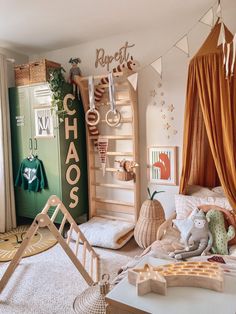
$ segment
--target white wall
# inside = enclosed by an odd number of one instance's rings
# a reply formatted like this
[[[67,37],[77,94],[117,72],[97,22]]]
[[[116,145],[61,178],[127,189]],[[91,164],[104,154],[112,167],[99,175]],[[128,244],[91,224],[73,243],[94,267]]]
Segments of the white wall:
[[[162,87],[158,88],[160,81],[160,77],[150,66],[144,67],[156,59],[171,47],[189,28],[189,24],[185,26],[182,30],[175,28],[174,22],[170,22],[171,32],[168,30],[169,36],[166,36],[166,32],[161,28],[144,32],[124,34],[62,49],[30,57],[31,59],[35,59],[45,57],[50,60],[60,62],[64,68],[68,71],[70,67],[68,61],[70,57],[80,57],[82,61],[81,68],[83,75],[91,75],[102,73],[106,70],[101,68],[95,69],[95,54],[96,48],[104,48],[107,54],[112,54],[127,41],[136,45],[130,49],[132,55],[140,62],[142,70],[139,73],[138,89],[139,105],[140,151],[142,187],[142,201],[146,198],[146,189],[148,184],[147,175],[147,147],[152,145],[173,146],[178,146],[178,170],[180,177],[181,165],[183,126],[187,71],[189,58],[175,47],[163,56],[163,72]],[[190,55],[193,56],[210,31],[210,28],[204,24],[198,23],[189,34]],[[153,186],[153,188],[166,191],[158,196],[166,211],[167,215],[173,210],[174,204],[174,194],[178,192],[178,186]],[[236,32],[236,21],[234,17],[234,13],[236,8],[234,1],[225,0],[224,15],[225,21],[230,27],[232,32]],[[163,127],[166,121],[171,125],[168,132]],[[173,112],[168,111],[168,105],[173,104],[175,108]],[[155,98],[150,95],[150,91],[154,89],[157,93]],[[165,105],[161,107],[161,100],[165,100]],[[162,118],[165,113],[166,119]],[[163,91],[164,95],[160,95]]]
[[[4,55],[8,58],[14,59],[15,61],[15,63],[8,62],[8,86],[11,87],[15,85],[14,72],[14,65],[17,64],[23,64],[28,62],[29,57],[25,55],[3,48],[0,47],[0,53]]]

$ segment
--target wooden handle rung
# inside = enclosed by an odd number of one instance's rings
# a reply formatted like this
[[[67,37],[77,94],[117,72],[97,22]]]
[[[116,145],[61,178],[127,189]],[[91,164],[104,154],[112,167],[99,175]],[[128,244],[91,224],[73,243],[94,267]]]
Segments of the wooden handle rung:
[[[121,123],[132,123],[133,121],[133,119],[131,118],[121,118],[120,124]],[[100,123],[107,123],[105,119],[101,119],[103,120],[100,120]]]
[[[93,181],[92,185],[99,187],[110,188],[118,189],[133,190],[134,188],[134,186],[132,185],[127,185],[123,184],[125,185],[117,184],[101,183],[94,183]]]
[[[115,100],[115,105],[118,106],[131,106],[130,99],[126,97],[124,98],[119,98]],[[109,102],[107,97],[103,97],[101,102],[95,105],[97,106],[101,106],[105,105],[110,106],[110,102]]]
[[[83,244],[83,253],[82,260],[82,264],[85,268],[86,259],[87,247],[87,242],[86,240]]]
[[[133,138],[133,136],[131,135],[104,135],[104,138],[115,140],[132,140]],[[97,139],[97,136],[90,136],[90,139]]]
[[[93,253],[91,250],[90,255],[90,274],[91,278],[93,278],[93,274],[94,264],[93,266],[94,260]]]
[[[115,172],[119,169],[116,168],[106,168],[106,172]],[[100,167],[90,167],[91,171],[92,170],[102,171],[102,168]]]
[[[123,221],[127,222],[134,223],[134,221],[133,217],[131,218],[126,218],[118,216],[107,215],[105,214],[99,214],[101,215],[97,215],[96,217],[100,217],[112,220],[114,220],[114,219],[119,221]]]
[[[134,206],[134,204],[129,202],[120,201],[116,200],[111,200],[99,198],[94,197],[96,198],[93,198],[93,200],[97,201],[95,202],[106,203],[119,205],[126,206],[130,206],[130,207]]]
[[[71,239],[71,236],[73,228],[73,225],[71,224],[70,228],[67,234],[68,235],[67,237],[67,241],[66,241],[68,245]]]
[[[96,269],[95,277],[94,281],[97,282],[99,281],[99,274],[100,276],[99,271],[99,261],[98,257],[96,257],[94,258],[95,266],[95,271]]]
[[[77,257],[79,248],[80,240],[80,232],[78,232],[77,235],[76,243],[75,250],[75,254]]]
[[[78,81],[85,81],[89,79],[89,76],[84,77],[76,76],[75,77],[75,82]],[[107,75],[97,75],[93,76],[94,80],[98,80],[97,79],[99,80],[103,78],[108,77],[109,74],[105,74]],[[124,75],[124,73],[122,72],[117,72],[112,74],[114,75],[112,76],[119,77],[120,77]]]
[[[60,209],[61,204],[58,204],[57,207],[56,207],[54,212],[53,215],[52,215],[50,220],[51,220],[53,223]]]
[[[112,152],[107,152],[107,156],[132,156],[134,155],[133,152],[122,152],[114,151]],[[92,153],[91,151],[91,155],[93,152],[94,154],[98,154],[98,153],[97,151],[93,151]]]
[[[127,88],[129,86],[128,83],[129,82],[115,82],[114,85],[119,88],[120,87],[125,87]],[[108,88],[109,86],[109,84],[107,83],[103,84],[98,84],[93,87],[97,88]]]
[[[65,214],[62,221],[59,229],[59,233],[62,234],[63,229],[67,219],[67,215]]]

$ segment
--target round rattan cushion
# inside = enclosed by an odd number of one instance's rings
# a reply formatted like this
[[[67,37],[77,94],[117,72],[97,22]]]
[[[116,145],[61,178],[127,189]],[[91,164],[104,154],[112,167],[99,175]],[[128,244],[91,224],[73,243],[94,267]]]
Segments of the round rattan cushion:
[[[142,248],[146,248],[153,243],[156,239],[156,234],[159,227],[165,220],[165,217],[164,210],[161,204],[158,200],[146,200],[142,205],[140,212],[140,215],[134,230],[134,237],[138,245]]]

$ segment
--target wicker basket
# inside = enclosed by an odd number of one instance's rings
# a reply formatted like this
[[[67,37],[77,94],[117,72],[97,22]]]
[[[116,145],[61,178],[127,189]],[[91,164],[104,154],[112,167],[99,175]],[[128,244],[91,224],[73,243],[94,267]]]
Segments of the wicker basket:
[[[88,288],[77,297],[74,302],[73,307],[75,313],[80,314],[106,314],[107,312],[107,306],[105,298],[106,294],[108,293],[110,289],[110,285],[109,280],[110,276],[106,274],[102,276],[102,281],[95,285]]]
[[[138,245],[142,248],[146,248],[153,243],[156,239],[157,229],[158,231],[159,226],[164,222],[165,218],[164,210],[161,204],[158,200],[146,200],[142,205],[140,212],[140,215],[134,230],[134,237]]]
[[[59,68],[61,65],[58,63],[44,59],[43,60],[32,62],[29,65],[30,78],[30,82],[31,84],[36,83],[45,82],[49,80],[49,70],[52,69]]]
[[[30,81],[29,66],[29,64],[23,64],[14,67],[15,77],[15,85],[17,86],[28,85]]]
[[[134,174],[133,172],[119,171],[119,170],[115,172],[115,177],[117,180],[124,181],[129,181],[134,179]]]

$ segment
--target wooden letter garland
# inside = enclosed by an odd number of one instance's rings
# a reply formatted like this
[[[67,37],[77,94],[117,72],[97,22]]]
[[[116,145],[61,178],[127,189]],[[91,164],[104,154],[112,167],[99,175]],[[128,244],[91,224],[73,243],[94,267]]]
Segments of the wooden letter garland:
[[[119,62],[119,64],[121,64],[128,61],[129,59],[129,53],[127,53],[127,49],[135,46],[135,44],[128,45],[130,44],[127,42],[125,42],[124,46],[121,47],[118,51],[113,54],[115,55],[105,55],[105,49],[102,48],[96,49],[96,56],[95,67],[97,68],[99,65],[103,67],[107,66],[107,71],[109,71],[110,62],[111,64],[114,60]]]
[[[154,292],[162,295],[166,295],[167,291],[167,287],[174,287],[178,286],[187,287],[196,287],[210,289],[215,291],[222,292],[224,287],[224,280],[223,271],[221,267],[218,263],[206,262],[182,262],[170,264],[154,267],[146,263],[143,268],[135,268],[128,271],[128,280],[130,284],[135,285],[137,289],[137,293],[139,296],[144,295],[150,292]]]
[[[105,175],[106,167],[107,152],[108,144],[108,138],[100,136],[98,137],[97,146],[100,161],[101,163],[103,176]]]
[[[137,67],[138,63],[137,61],[133,60],[132,56],[131,59],[129,61],[122,64],[120,64],[116,67],[112,69],[112,72],[115,73],[124,71],[126,69],[127,71],[127,69],[131,71],[135,69]],[[95,100],[96,102],[100,102],[102,98],[105,91],[105,87],[100,87],[98,86],[95,90],[94,94],[95,96]],[[108,84],[109,82],[108,75],[100,80],[100,83],[97,85],[101,85]]]

